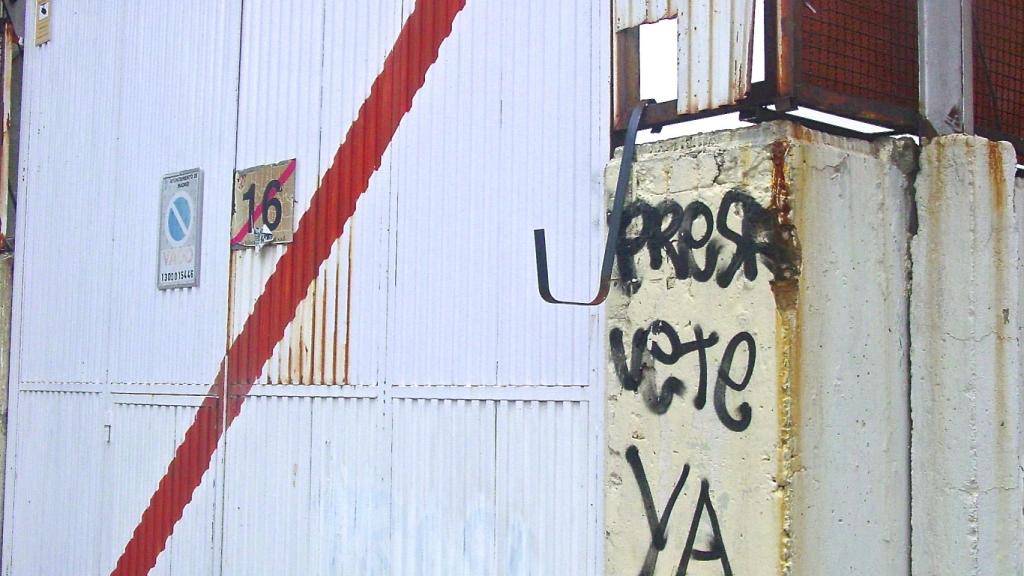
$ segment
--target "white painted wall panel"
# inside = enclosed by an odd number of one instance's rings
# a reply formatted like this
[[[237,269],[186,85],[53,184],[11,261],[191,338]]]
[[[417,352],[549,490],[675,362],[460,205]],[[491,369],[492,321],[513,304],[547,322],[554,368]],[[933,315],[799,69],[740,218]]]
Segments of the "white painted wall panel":
[[[393,266],[391,239],[395,232],[392,225],[395,197],[393,190],[394,143],[382,160],[380,169],[371,178],[369,188],[358,200],[355,213],[347,224],[345,234],[335,244],[327,266],[337,261],[344,275],[337,283],[334,298],[338,303],[337,336],[317,339],[317,346],[343,348],[334,355],[345,358],[344,367],[338,370],[333,381],[359,385],[380,385],[385,381],[387,314],[389,279]],[[347,0],[342,2],[326,2],[325,17],[321,146],[321,175],[328,170],[349,128],[360,108],[413,7],[412,3],[395,0],[368,3],[357,0]],[[330,277],[321,273],[318,284]]]
[[[226,434],[226,448],[225,493],[224,542],[224,575],[264,574],[293,575],[307,574],[314,526],[309,522],[311,471],[311,400],[307,398],[255,397],[246,402],[243,413]]]
[[[497,574],[535,574],[540,566],[547,572],[561,575],[600,574],[600,565],[596,533],[591,527],[595,520],[597,503],[600,497],[593,481],[595,455],[588,431],[589,404],[584,402],[537,402],[508,401],[497,404],[497,480],[498,522]]]
[[[152,573],[158,574],[267,574],[520,573],[550,568],[561,573],[596,572],[598,455],[593,452],[596,416],[585,408],[599,396],[601,311],[552,307],[537,295],[532,229],[547,227],[554,291],[581,300],[594,291],[604,239],[602,175],[608,152],[610,6],[578,0],[557,5],[471,0],[462,14],[342,236],[309,291],[260,380],[272,384],[352,384],[348,387],[258,386],[245,405]],[[239,330],[286,247],[228,252],[232,170],[296,157],[297,223],[414,5],[410,1],[303,0],[299,4],[252,0],[175,6],[86,2],[60,14],[53,41],[39,49],[26,38],[26,133],[18,258],[21,262],[19,384],[41,389],[91,389],[98,395],[26,392],[21,414],[11,413],[19,451],[4,546],[12,573],[106,573],[116,561],[190,423],[198,396],[216,375],[226,345]],[[205,170],[203,266],[198,289],[155,291],[158,178],[194,166]],[[75,569],[59,565],[42,535],[63,536]],[[94,200],[99,189],[108,208],[85,220],[80,205]],[[52,506],[75,499],[87,522]],[[499,399],[524,401],[511,421]],[[558,503],[558,513],[520,508]],[[38,508],[43,489],[57,493]],[[48,420],[51,411],[72,423]]]
[[[103,129],[118,141],[110,157],[116,164],[116,188],[108,191],[115,218],[109,300],[112,304],[110,322],[95,322],[110,327],[109,378],[112,382],[141,383],[181,383],[209,386],[215,377],[226,346],[228,230],[226,223],[230,221],[238,79],[238,48],[242,1],[214,2],[192,0],[182,3],[117,3],[120,74],[112,83],[125,102],[116,124]],[[202,246],[199,286],[191,289],[156,290],[160,180],[164,174],[198,167],[204,171]],[[102,108],[107,97],[101,94],[95,108]],[[88,187],[77,194],[90,194]]]
[[[17,258],[27,261],[20,271],[31,289],[23,291],[22,306],[30,312],[22,326],[20,376],[25,381],[66,382],[105,382],[109,328],[105,321],[112,303],[107,297],[114,263],[110,256],[115,213],[111,205],[119,179],[117,171],[117,133],[110,129],[119,123],[120,96],[117,81],[120,65],[120,36],[105,34],[106,23],[115,19],[116,8],[107,2],[85,1],[78,6],[79,16],[65,18],[54,31],[64,39],[36,48],[30,36],[24,63],[26,84],[36,91],[25,93],[24,143],[29,155],[22,155],[24,166],[18,205],[20,229]],[[159,182],[152,182],[152,191],[157,194]]]
[[[377,402],[365,399],[330,399],[314,399],[312,403],[311,464],[311,502],[310,521],[314,529],[307,574],[330,576],[336,574],[389,575],[390,482],[389,447],[384,441],[385,436]]]
[[[594,368],[599,351],[592,338],[600,314],[593,309],[550,306],[537,295],[532,229],[547,228],[553,291],[565,298],[589,299],[596,287],[603,233],[600,173],[607,157],[608,93],[608,44],[597,31],[608,21],[607,5],[580,1],[560,3],[553,13],[529,3],[469,2],[397,135],[391,160],[396,201],[394,270],[389,294],[388,379],[394,385],[589,385],[597,377]]]
[[[10,542],[11,555],[5,568],[8,574],[44,574],[48,576],[74,576],[99,573],[103,532],[95,520],[103,517],[104,471],[103,465],[105,408],[102,396],[94,393],[26,392],[21,394],[17,427],[18,453],[32,455],[21,459],[17,471],[18,483],[6,492],[15,509],[17,542]]]
[[[96,524],[104,526],[105,543],[101,574],[109,574],[134,530],[177,447],[196,414],[202,397],[135,395],[117,395],[110,419],[110,442],[103,463],[106,489],[101,492],[105,513],[101,517],[106,521]],[[164,551],[150,575],[184,576],[218,573],[220,562],[219,497],[221,484],[216,478],[220,468],[216,465],[208,472]]]
[[[385,551],[389,511],[386,478],[387,447],[379,442],[380,419],[373,400],[325,398],[255,397],[247,401],[240,417],[228,433],[225,479],[224,575],[273,574],[388,574]]]
[[[438,400],[398,400],[394,405],[392,471],[393,486],[391,554],[393,563],[389,573],[397,575],[473,575],[494,573],[495,515],[495,406],[494,402]]]

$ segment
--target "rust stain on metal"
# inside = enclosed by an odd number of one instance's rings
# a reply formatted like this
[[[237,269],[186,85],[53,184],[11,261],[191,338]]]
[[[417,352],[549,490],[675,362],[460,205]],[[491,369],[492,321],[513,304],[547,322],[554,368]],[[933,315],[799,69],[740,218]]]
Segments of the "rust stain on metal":
[[[333,323],[333,333],[332,335],[334,346],[336,346],[338,341],[338,329],[337,314],[339,301],[340,283],[340,257],[335,266],[335,289],[333,292],[334,302],[335,320]],[[332,383],[337,384],[338,367],[337,364],[337,351],[335,347],[331,360],[332,365],[331,370],[331,375]],[[346,383],[343,379],[342,383]]]
[[[353,224],[350,228],[350,238],[348,256],[347,286],[345,328],[344,359],[344,384],[350,384],[350,363],[351,321],[352,299],[352,273],[354,262],[353,254],[354,250],[354,231],[355,227]]]
[[[236,269],[236,258],[232,255],[228,258],[229,276],[227,295],[227,318],[225,336],[225,351],[229,350],[233,337],[233,322],[235,310],[235,297]]]
[[[312,384],[312,376],[313,366],[316,359],[316,288],[320,285],[318,276],[309,287],[310,292],[309,296],[309,305],[313,308],[309,312],[309,323],[310,345],[306,348],[305,334],[304,330],[299,333],[299,364],[301,367],[299,370],[299,383],[304,384]],[[306,380],[307,369],[310,377],[309,381]]]
[[[328,379],[326,371],[326,358],[328,354],[327,337],[327,296],[328,290],[326,289],[321,292],[321,299],[320,308],[321,312],[320,323],[320,339],[322,350],[319,359],[319,378],[316,377],[314,366],[314,380],[324,384],[333,384],[333,378]],[[335,291],[337,291],[337,284],[335,283]],[[325,289],[327,284],[325,279]],[[327,271],[325,268],[325,276]]]
[[[778,44],[776,68],[778,95],[783,98],[795,96],[795,52],[794,41],[796,26],[795,3],[790,0],[778,2],[777,23],[767,23],[766,26],[774,24],[776,27],[775,34]]]

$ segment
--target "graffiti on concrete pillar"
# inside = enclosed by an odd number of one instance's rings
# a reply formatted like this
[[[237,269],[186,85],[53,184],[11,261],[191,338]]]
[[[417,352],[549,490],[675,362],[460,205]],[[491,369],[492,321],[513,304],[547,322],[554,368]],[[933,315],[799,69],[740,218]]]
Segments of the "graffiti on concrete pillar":
[[[791,225],[780,223],[777,212],[763,207],[747,193],[734,188],[725,194],[715,214],[703,201],[693,200],[685,208],[670,198],[653,207],[641,199],[624,208],[622,225],[617,245],[616,261],[621,279],[620,288],[628,294],[635,293],[642,281],[637,272],[636,259],[645,249],[651,270],[661,270],[667,260],[676,278],[704,283],[714,278],[720,288],[728,288],[740,271],[749,282],[758,279],[758,261],[778,280],[792,278],[798,266]],[[733,254],[719,270],[719,258],[727,245],[733,245]],[[739,230],[729,223],[729,216],[735,209],[741,212]],[[699,262],[696,252],[704,250],[703,264]],[[699,237],[694,230],[701,230]]]
[[[615,402],[631,399],[634,403],[613,413],[632,435],[623,456],[639,492],[639,504],[629,501],[618,518],[633,531],[615,532],[625,538],[635,538],[643,518],[650,538],[631,550],[644,556],[631,556],[626,572],[638,569],[640,576],[685,576],[690,572],[733,574],[727,547],[730,527],[719,522],[720,510],[726,523],[739,521],[735,500],[723,495],[717,511],[710,487],[726,480],[706,477],[715,451],[683,455],[671,438],[681,421],[699,431],[705,422],[725,428],[721,435],[713,431],[706,441],[731,444],[726,438],[750,433],[767,426],[756,411],[773,409],[763,401],[774,392],[755,380],[764,374],[773,357],[759,351],[758,334],[768,334],[764,323],[752,324],[749,317],[757,314],[758,307],[737,308],[735,303],[765,298],[764,283],[795,279],[800,267],[800,250],[787,205],[784,211],[774,200],[766,207],[745,191],[735,188],[719,193],[717,204],[706,197],[642,194],[625,207],[616,256],[621,291],[612,299],[622,303],[610,315],[607,344],[611,378],[625,394],[615,396]],[[658,503],[647,475],[669,481],[655,486],[668,491]],[[749,558],[741,555],[734,558],[745,571],[749,570]],[[697,420],[698,414],[711,411],[714,418]],[[640,416],[645,410],[655,415],[654,421]],[[733,309],[747,315],[747,319],[736,319]],[[680,428],[680,439],[691,430]],[[670,550],[672,565],[664,556]],[[649,461],[646,471],[641,455]]]
[[[685,576],[691,560],[702,562],[720,561],[725,576],[732,576],[732,572],[716,512],[710,497],[710,482],[704,478],[701,482],[700,494],[691,523],[683,553],[678,565],[677,576]],[[660,553],[667,546],[667,526],[677,499],[689,477],[690,465],[685,465],[661,515],[658,514],[649,483],[646,476],[638,448],[631,445],[626,451],[626,457],[639,488],[651,535],[650,542],[639,576],[653,576]],[[698,529],[705,514],[711,525],[711,537],[706,549],[695,549]]]
[[[659,386],[655,379],[655,364],[673,365],[695,351],[699,373],[692,405],[698,410],[703,410],[706,404],[708,380],[708,350],[719,343],[718,332],[710,332],[706,338],[700,325],[693,325],[694,340],[682,341],[677,331],[667,321],[657,320],[648,328],[637,329],[633,334],[629,358],[626,353],[623,330],[614,327],[609,334],[611,357],[619,382],[625,390],[638,392],[649,409],[659,415],[667,413],[675,396],[683,397],[686,392],[686,383],[674,376],[668,376]],[[743,402],[736,407],[734,417],[728,406],[726,394],[730,391],[742,392],[747,388],[752,377],[756,360],[756,342],[749,332],[740,332],[730,339],[726,346],[718,369],[713,396],[714,409],[721,423],[733,432],[743,432],[750,424],[753,416],[750,404]],[[747,355],[742,376],[738,380],[733,377],[733,365],[741,346]],[[668,349],[662,347],[656,336],[664,336]]]
[[[616,373],[623,388],[630,391],[640,391],[645,404],[656,414],[664,414],[671,406],[673,395],[683,397],[685,384],[677,378],[669,376],[658,391],[653,378],[653,362],[659,362],[665,365],[673,365],[689,354],[696,351],[699,370],[699,376],[693,405],[698,409],[703,409],[706,401],[707,379],[707,349],[718,343],[718,334],[712,331],[705,339],[701,326],[693,326],[694,337],[692,341],[682,342],[676,330],[667,322],[658,320],[648,328],[641,328],[635,331],[632,338],[630,356],[627,360],[622,329],[613,328],[609,335],[611,354]],[[664,335],[668,342],[668,350],[663,349],[657,339],[651,340],[654,335]],[[648,359],[648,367],[643,363]],[[651,348],[648,354],[648,341]]]

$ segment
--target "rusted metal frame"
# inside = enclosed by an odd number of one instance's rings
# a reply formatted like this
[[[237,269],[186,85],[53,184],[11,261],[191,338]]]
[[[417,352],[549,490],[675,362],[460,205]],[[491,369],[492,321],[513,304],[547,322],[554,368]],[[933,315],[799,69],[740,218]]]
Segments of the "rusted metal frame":
[[[800,82],[798,86],[797,103],[826,112],[907,132],[916,133],[919,115],[917,111],[876,100],[842,94]]]
[[[614,82],[613,105],[613,134],[626,129],[631,112],[640,102],[640,27],[634,27],[613,33],[613,66]]]
[[[797,64],[800,50],[799,35],[798,0],[766,0],[765,4],[770,7],[770,18],[766,24],[766,42],[774,51],[772,75],[767,77],[773,79],[776,85],[775,108],[779,111],[786,111],[797,109],[796,100],[798,96],[797,78],[798,72]],[[766,53],[766,66],[768,61]],[[771,36],[769,40],[769,29]]]
[[[776,103],[776,112],[790,111],[804,105],[825,112],[865,122],[882,125],[900,131],[916,133],[918,129],[919,117],[918,111],[871,99],[843,94],[807,83],[799,72],[802,48],[802,23],[798,15],[800,0],[778,0],[779,50],[777,79],[779,88],[779,96]],[[812,125],[804,118],[791,118],[805,125]],[[814,123],[822,127],[829,126],[824,123]],[[868,135],[851,130],[855,134]]]
[[[2,122],[2,139],[0,143],[0,253],[13,251],[13,239],[16,202],[12,186],[15,176],[12,172],[12,157],[15,152],[13,148],[12,103],[14,84],[14,61],[15,51],[19,49],[18,38],[5,7],[3,19],[0,24],[3,28],[2,67],[2,97],[0,97],[0,122]]]
[[[872,133],[867,133],[827,123],[793,115],[789,113],[761,108],[754,110],[751,114],[740,116],[744,121],[757,123],[780,120],[787,120],[817,131],[844,137],[866,140],[872,140],[884,136],[895,136],[895,131]]]
[[[669,125],[736,112],[751,113],[754,109],[772,104],[778,104],[779,87],[776,78],[778,48],[776,40],[778,27],[775,19],[778,12],[772,0],[766,0],[764,13],[759,15],[765,22],[765,53],[766,81],[752,83],[750,94],[735,104],[682,115],[678,113],[678,99],[648,104],[640,125],[639,130],[656,130]],[[631,110],[640,102],[639,26],[614,33],[615,55],[613,66],[616,84],[612,138],[612,150],[623,145],[626,133],[626,121]],[[775,0],[781,2],[790,0]]]
[[[974,132],[973,33],[973,0],[918,0],[919,93],[920,123],[919,131],[922,135],[931,137],[945,134]]]
[[[738,112],[745,113],[757,108],[774,103],[774,87],[768,82],[757,82],[752,85],[751,94],[747,97],[734,104],[687,114],[679,114],[677,106],[678,100],[649,104],[640,126],[640,130],[650,129],[655,130],[671,125],[716,116]],[[620,137],[624,132],[617,132]]]

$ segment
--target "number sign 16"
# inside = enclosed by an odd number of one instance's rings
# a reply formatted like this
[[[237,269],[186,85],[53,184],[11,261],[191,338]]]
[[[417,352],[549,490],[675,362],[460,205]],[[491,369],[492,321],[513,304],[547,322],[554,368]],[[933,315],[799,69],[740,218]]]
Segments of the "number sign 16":
[[[294,159],[271,165],[259,166],[236,172],[232,207],[231,242],[233,249],[256,246],[265,243],[286,243],[292,241],[295,169],[296,163]]]

